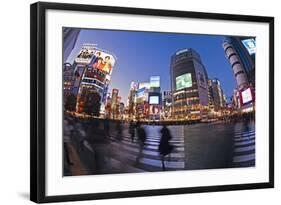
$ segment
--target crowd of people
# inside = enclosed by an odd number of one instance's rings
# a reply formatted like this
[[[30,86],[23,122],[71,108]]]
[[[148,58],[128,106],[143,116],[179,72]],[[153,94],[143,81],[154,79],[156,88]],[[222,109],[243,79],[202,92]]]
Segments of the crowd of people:
[[[139,146],[139,150],[135,160],[135,164],[139,164],[141,159],[143,156],[143,150],[147,143],[147,131],[141,122],[137,121],[130,121],[127,125],[123,122],[119,121],[112,121],[108,119],[100,120],[85,120],[83,121],[76,118],[66,117],[64,121],[64,151],[65,157],[64,157],[66,165],[70,166],[74,164],[69,157],[69,150],[68,148],[70,143],[74,146],[78,152],[82,152],[85,148],[90,149],[95,157],[98,157],[97,148],[101,143],[106,144],[110,142],[110,140],[115,140],[118,142],[122,142],[124,135],[124,126],[128,126],[127,130],[129,135],[131,139],[131,143],[135,143]],[[160,130],[161,138],[158,147],[159,157],[162,163],[162,170],[166,170],[165,164],[166,156],[172,153],[173,147],[170,142],[172,138],[169,128],[164,124]]]

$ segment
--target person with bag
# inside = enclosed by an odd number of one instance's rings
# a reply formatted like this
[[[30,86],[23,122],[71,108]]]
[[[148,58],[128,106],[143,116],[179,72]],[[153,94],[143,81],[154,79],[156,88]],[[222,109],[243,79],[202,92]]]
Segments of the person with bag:
[[[169,141],[170,141],[172,137],[169,130],[166,125],[163,125],[163,127],[160,131],[161,135],[161,137],[159,145],[158,150],[160,154],[162,165],[162,170],[165,171],[165,156],[170,154],[172,152],[173,148]]]

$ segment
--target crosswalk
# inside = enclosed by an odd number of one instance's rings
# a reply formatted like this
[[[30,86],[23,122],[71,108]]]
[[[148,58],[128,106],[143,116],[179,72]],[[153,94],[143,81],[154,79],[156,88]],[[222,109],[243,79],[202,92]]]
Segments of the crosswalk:
[[[111,155],[112,160],[114,168],[120,168],[121,164],[126,164],[126,170],[129,172],[157,171],[162,170],[162,163],[159,155],[158,148],[159,142],[161,137],[159,132],[161,127],[158,129],[152,129],[148,126],[143,126],[146,130],[148,136],[145,145],[138,163],[136,163],[137,156],[139,155],[139,145],[137,142],[137,138],[136,136],[133,143],[132,140],[127,130],[124,130],[121,140],[114,138],[110,138],[110,144],[111,150],[116,150],[117,154]],[[171,154],[167,156],[165,160],[165,164],[166,170],[181,170],[185,169],[184,133],[183,130],[179,130],[177,127],[169,126],[169,128],[173,137],[170,141],[174,148]]]
[[[245,167],[254,166],[255,164],[255,129],[251,129],[247,131],[237,132],[236,133],[234,137],[234,147],[233,166],[236,167]]]

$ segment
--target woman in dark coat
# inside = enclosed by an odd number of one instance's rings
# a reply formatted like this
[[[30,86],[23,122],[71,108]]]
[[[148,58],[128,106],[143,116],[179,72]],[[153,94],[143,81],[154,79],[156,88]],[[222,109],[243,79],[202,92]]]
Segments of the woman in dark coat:
[[[161,130],[160,129],[161,137],[159,145],[158,150],[160,154],[162,163],[162,169],[165,170],[165,166],[164,159],[165,161],[165,156],[170,154],[173,148],[173,146],[168,142],[170,141],[172,137],[170,133],[170,131],[165,124]]]

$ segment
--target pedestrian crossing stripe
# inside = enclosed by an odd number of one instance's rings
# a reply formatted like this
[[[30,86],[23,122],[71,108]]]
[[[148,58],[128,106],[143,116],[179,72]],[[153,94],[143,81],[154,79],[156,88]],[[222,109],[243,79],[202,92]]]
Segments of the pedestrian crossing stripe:
[[[253,135],[251,136],[244,137],[238,138],[237,138],[234,140],[235,142],[248,141],[251,139],[254,139],[255,137],[255,135]]]
[[[182,143],[184,142],[184,136],[179,136],[175,137],[171,137],[173,138],[169,141],[171,142]],[[148,141],[159,142],[161,138],[161,136],[147,136],[146,140]],[[131,140],[131,136],[129,135],[124,135],[121,137],[125,137]],[[136,134],[134,138],[135,139],[137,139],[138,138]]]
[[[239,163],[249,161],[255,160],[255,153],[251,153],[251,154],[236,156],[233,158],[233,162],[235,163]]]
[[[150,159],[145,157],[141,157],[139,160],[139,164],[147,165],[155,167],[162,168],[162,161],[159,159]],[[166,168],[175,169],[184,169],[185,167],[185,162],[183,161],[171,161],[165,160],[165,166]],[[128,153],[124,153],[124,157],[126,158],[132,162],[136,162],[137,155],[136,157],[135,155]]]
[[[235,134],[234,139],[234,154],[233,161],[234,165],[239,167],[240,166],[244,163],[250,163],[255,161],[255,131],[253,128],[252,130],[240,132]]]
[[[146,143],[152,145],[157,145],[158,146],[159,145],[159,141],[152,141],[146,140]],[[177,147],[183,146],[183,142],[181,143],[176,142],[178,143],[176,143],[172,141],[168,141],[175,146],[179,146]],[[128,137],[125,137],[121,138],[129,142],[132,142],[132,139]],[[138,139],[134,139],[135,143]]]
[[[140,165],[148,166],[153,167],[162,168],[162,162],[159,153],[158,148],[161,136],[157,135],[154,136],[150,134],[147,138],[146,143],[141,153],[141,156],[139,162]],[[130,163],[135,163],[138,155],[139,155],[139,145],[137,141],[138,139],[137,134],[134,138],[134,143],[130,135],[125,135],[121,137],[121,141],[119,141],[115,138],[110,138],[110,143],[118,149],[120,156],[116,155],[111,157],[116,158],[123,156],[124,160],[126,159],[132,162]],[[168,156],[164,163],[166,168],[173,169],[184,169],[185,167],[184,141],[184,137],[174,137],[169,143],[174,146],[173,152]],[[115,159],[118,161],[122,160]]]
[[[255,135],[255,132],[251,132],[253,133],[247,133],[236,135],[233,137],[238,138],[245,137]]]
[[[234,146],[235,145],[237,146],[244,145],[248,145],[254,143],[255,143],[255,139],[253,139],[249,140],[240,142],[235,142]]]
[[[236,135],[239,135],[247,133],[255,132],[255,129],[251,129],[251,130],[239,132],[235,132]]]
[[[144,149],[147,149],[154,150],[158,151],[158,144],[157,146],[155,145],[151,145],[147,143],[146,143],[144,147]],[[129,141],[122,139],[122,143],[127,145],[132,146],[139,147],[139,144],[137,142],[133,143],[130,141]],[[179,147],[175,146],[173,151],[175,152],[179,152],[184,151],[184,145],[181,146],[183,147]]]
[[[235,148],[235,150],[233,151],[238,152],[242,152],[255,150],[255,145],[249,145],[251,146],[241,147]]]
[[[139,147],[133,147],[122,144],[118,144],[117,142],[112,142],[112,144],[113,144],[119,148],[129,151],[134,152],[136,154],[138,154],[139,150]],[[142,153],[146,155],[155,156],[155,157],[159,157],[159,152],[157,151],[152,151],[143,149]],[[178,153],[172,152],[170,155],[171,158],[183,158],[185,157],[184,153]]]

